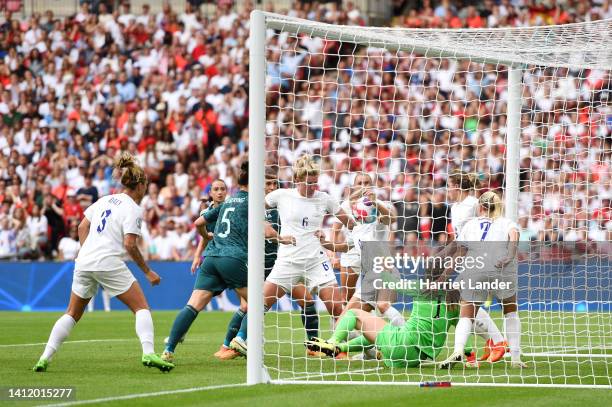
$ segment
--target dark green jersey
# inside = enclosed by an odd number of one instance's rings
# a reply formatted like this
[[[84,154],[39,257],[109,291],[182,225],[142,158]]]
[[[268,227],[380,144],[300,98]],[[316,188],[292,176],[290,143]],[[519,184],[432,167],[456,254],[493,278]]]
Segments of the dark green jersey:
[[[247,262],[248,234],[248,193],[244,191],[240,191],[228,199],[220,206],[212,209],[204,213],[203,216],[207,223],[216,222],[213,240],[209,242],[205,249],[204,256],[231,257]]]
[[[278,242],[266,239],[265,244],[265,268],[272,268],[277,258]],[[277,209],[275,208],[271,208],[266,210],[266,221],[278,232],[280,232],[280,221]]]
[[[213,233],[216,225],[216,220],[209,223],[208,223],[205,225],[206,229],[207,232],[212,233]],[[210,211],[214,209],[213,205],[208,207],[200,212],[200,216],[204,216],[205,213]]]
[[[436,299],[424,298],[415,297],[413,304],[413,308],[405,327],[417,333],[419,340],[418,346],[421,351],[433,359],[440,353],[446,341],[448,330],[457,323],[459,314],[458,309],[454,311],[447,310],[444,296],[441,296]]]

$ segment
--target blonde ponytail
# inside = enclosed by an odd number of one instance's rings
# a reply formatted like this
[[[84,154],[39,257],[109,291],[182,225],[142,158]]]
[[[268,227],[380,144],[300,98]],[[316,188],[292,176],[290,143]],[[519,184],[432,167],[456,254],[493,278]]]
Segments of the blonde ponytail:
[[[143,169],[137,164],[135,159],[130,153],[122,153],[117,159],[114,164],[114,168],[113,173],[116,179],[118,179],[123,186],[129,189],[135,189],[140,184],[146,183],[147,179]]]
[[[502,215],[503,205],[500,196],[496,192],[492,191],[487,191],[480,196],[479,201],[480,206],[485,209],[488,213],[488,217],[494,220]]]
[[[319,176],[320,172],[320,167],[310,155],[306,154],[299,157],[296,161],[293,166],[293,176],[296,181],[303,181],[309,176]]]

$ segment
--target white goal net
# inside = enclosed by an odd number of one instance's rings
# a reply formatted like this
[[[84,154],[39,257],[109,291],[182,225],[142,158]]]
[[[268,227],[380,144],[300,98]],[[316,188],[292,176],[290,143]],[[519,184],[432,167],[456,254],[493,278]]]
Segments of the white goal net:
[[[430,30],[337,26],[256,11],[251,19],[250,96],[250,216],[256,217],[264,211],[264,177],[277,177],[279,190],[296,188],[295,164],[301,157],[308,156],[320,167],[316,187],[330,196],[316,204],[325,212],[336,203],[362,227],[372,215],[381,239],[400,252],[443,246],[458,237],[452,207],[470,196],[478,200],[485,191],[495,191],[504,203],[506,217],[517,223],[520,243],[516,262],[518,315],[520,319],[520,354],[527,367],[518,368],[511,363],[510,351],[496,363],[482,362],[475,368],[462,362],[447,370],[435,365],[453,352],[455,327],[452,323],[432,355],[426,337],[417,327],[432,327],[435,322],[414,323],[416,360],[391,366],[380,359],[384,336],[369,340],[363,351],[339,351],[339,357],[308,354],[304,343],[312,336],[335,341],[331,314],[347,308],[361,265],[363,252],[353,255],[324,250],[328,263],[317,265],[336,272],[339,295],[315,295],[331,285],[321,285],[321,271],[304,264],[301,254],[279,257],[272,280],[289,291],[301,285],[311,290],[318,312],[317,331],[305,323],[309,299],[282,297],[264,314],[261,298],[263,279],[263,231],[260,224],[251,220],[249,248],[249,382],[325,382],[430,383],[565,386],[612,386],[612,276],[608,259],[612,249],[612,79],[612,20],[556,26],[468,30]],[[363,308],[392,325],[408,324],[421,292],[401,289],[388,303],[404,319],[373,300]],[[338,218],[327,212],[320,229],[326,241],[354,246],[354,236]],[[506,342],[509,335],[499,301],[490,297],[482,304]],[[281,218],[296,219],[302,207],[299,199],[280,203],[281,198],[265,201],[277,205]],[[480,358],[487,340],[474,326],[467,345]],[[357,328],[341,338],[344,342],[360,336]],[[366,187],[377,206],[361,197]],[[389,209],[389,222],[382,221],[382,207]],[[372,186],[354,185],[367,177]],[[292,230],[281,223],[281,236]],[[473,187],[459,185],[468,177]]]

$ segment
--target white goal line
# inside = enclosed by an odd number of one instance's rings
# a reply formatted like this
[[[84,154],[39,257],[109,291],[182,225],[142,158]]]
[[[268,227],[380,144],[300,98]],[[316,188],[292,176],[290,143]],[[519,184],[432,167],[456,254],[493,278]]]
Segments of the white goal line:
[[[530,353],[522,353],[522,355],[529,357],[556,357],[581,358],[585,358],[589,359],[594,358],[602,358],[606,359],[608,358],[612,358],[612,354],[602,354],[580,353],[569,353],[547,352],[534,352]],[[507,358],[511,356],[507,353],[505,356]]]
[[[451,387],[458,386],[464,386],[471,387],[475,386],[484,387],[521,387],[544,388],[570,388],[583,389],[587,388],[600,389],[612,389],[612,385],[574,384],[552,384],[548,383],[544,384],[530,383],[482,383],[476,382],[472,383],[458,382],[459,383],[451,382]],[[313,381],[287,380],[276,380],[271,382],[272,384],[289,385],[295,384],[302,385],[306,384],[313,385],[355,385],[378,386],[398,386],[400,385],[419,386],[421,382],[414,382],[410,381],[402,382],[390,382],[368,381],[325,381],[321,380]]]

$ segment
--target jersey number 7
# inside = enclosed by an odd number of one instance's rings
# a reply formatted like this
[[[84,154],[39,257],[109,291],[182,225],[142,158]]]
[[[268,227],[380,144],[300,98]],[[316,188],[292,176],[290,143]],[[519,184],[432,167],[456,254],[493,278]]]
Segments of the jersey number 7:
[[[491,222],[485,221],[486,222],[481,222],[480,225],[481,231],[483,232],[480,240],[483,241],[484,241],[488,233],[489,229],[491,225]]]

